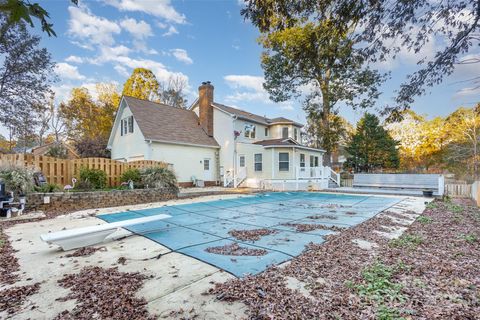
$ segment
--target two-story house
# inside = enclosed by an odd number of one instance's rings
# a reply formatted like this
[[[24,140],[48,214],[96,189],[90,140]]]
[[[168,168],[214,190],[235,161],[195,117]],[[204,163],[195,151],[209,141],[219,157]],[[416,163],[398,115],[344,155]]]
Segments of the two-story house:
[[[171,163],[181,185],[185,186],[190,185],[194,179],[204,180],[206,185],[243,186],[262,188],[291,190],[311,188],[319,189],[328,187],[329,181],[339,183],[338,175],[329,168],[322,166],[323,150],[308,147],[301,144],[301,124],[285,118],[268,118],[214,102],[214,88],[208,81],[199,86],[199,97],[188,110],[125,96],[121,100],[108,145],[111,150],[112,159],[125,161],[146,160],[156,160]]]

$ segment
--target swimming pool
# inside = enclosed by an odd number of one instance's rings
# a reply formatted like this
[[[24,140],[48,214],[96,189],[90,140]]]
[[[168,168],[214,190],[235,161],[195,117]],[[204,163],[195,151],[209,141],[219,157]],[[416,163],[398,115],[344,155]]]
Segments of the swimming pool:
[[[198,259],[222,269],[238,277],[261,272],[270,265],[282,263],[300,254],[310,242],[319,244],[325,241],[324,236],[333,233],[341,228],[348,228],[363,222],[404,199],[397,197],[389,197],[301,192],[275,192],[204,202],[159,207],[141,210],[134,210],[97,216],[107,222],[113,222],[161,214],[170,214],[171,218],[146,224],[136,225],[127,229],[167,247],[172,250]],[[262,255],[238,255],[219,253],[211,248],[231,248],[232,244],[248,251],[260,253]],[[234,237],[232,231],[246,232],[261,229],[266,234],[254,240]]]

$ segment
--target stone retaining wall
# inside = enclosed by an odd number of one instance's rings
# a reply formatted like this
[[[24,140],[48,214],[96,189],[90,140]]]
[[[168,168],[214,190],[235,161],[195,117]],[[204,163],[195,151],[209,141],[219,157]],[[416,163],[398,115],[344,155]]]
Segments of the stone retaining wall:
[[[102,191],[80,192],[37,193],[27,194],[27,210],[41,210],[46,212],[63,213],[67,213],[85,209],[112,207],[119,206],[164,201],[177,198],[177,191],[169,189],[139,189],[135,190],[120,190]]]

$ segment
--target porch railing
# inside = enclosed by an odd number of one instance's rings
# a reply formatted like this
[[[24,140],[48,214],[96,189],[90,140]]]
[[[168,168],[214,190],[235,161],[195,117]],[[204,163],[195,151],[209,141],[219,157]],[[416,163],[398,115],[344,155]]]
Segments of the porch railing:
[[[317,167],[297,167],[296,170],[297,170],[296,175],[297,179],[327,179],[337,183],[338,186],[340,186],[340,174],[336,172],[329,167],[325,166],[321,166]]]

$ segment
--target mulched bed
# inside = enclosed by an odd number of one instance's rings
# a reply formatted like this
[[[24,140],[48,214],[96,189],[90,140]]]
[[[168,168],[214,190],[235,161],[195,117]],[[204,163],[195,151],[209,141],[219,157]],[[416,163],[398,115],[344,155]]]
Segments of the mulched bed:
[[[118,268],[85,267],[77,274],[69,274],[64,276],[58,283],[63,287],[71,289],[71,293],[60,300],[65,301],[71,299],[77,299],[77,306],[71,311],[66,310],[56,316],[55,320],[74,319],[119,319],[123,320],[138,319],[145,319],[152,320],[157,318],[149,314],[146,308],[147,301],[144,298],[140,299],[135,296],[136,291],[142,287],[143,281],[149,277],[138,273],[126,273],[118,271]]]
[[[223,301],[241,301],[247,305],[250,319],[398,319],[402,317],[406,319],[479,319],[480,309],[480,274],[478,270],[480,263],[480,210],[467,201],[461,203],[464,209],[461,213],[451,212],[447,204],[436,201],[433,208],[425,210],[424,215],[432,219],[427,224],[416,220],[401,238],[405,241],[420,236],[423,240],[420,244],[390,246],[389,241],[372,231],[388,225],[390,219],[374,218],[339,234],[328,236],[328,241],[321,245],[313,244],[301,255],[295,258],[284,268],[272,267],[259,274],[218,284],[208,292]],[[306,296],[287,287],[287,277],[293,277],[303,282],[310,295]],[[378,247],[373,255],[353,243],[354,238],[377,243]],[[382,277],[388,277],[388,282],[371,282]],[[375,290],[383,286],[387,286],[387,290]]]
[[[312,219],[314,220],[319,219],[323,219],[334,220],[338,219],[338,217],[333,215],[318,214],[316,215],[307,216],[308,219]]]
[[[64,257],[74,257],[89,256],[93,254],[97,251],[106,251],[106,248],[104,247],[97,247],[99,248],[91,247],[85,247],[78,249],[72,253],[64,255],[66,256]]]
[[[239,240],[244,241],[256,241],[260,239],[265,236],[277,233],[278,232],[277,230],[269,229],[254,229],[252,230],[232,230],[228,232],[230,235]]]
[[[261,256],[265,255],[269,252],[268,251],[263,249],[252,249],[244,247],[242,247],[236,243],[231,243],[233,244],[228,244],[223,246],[211,247],[205,249],[206,252],[223,255],[242,256]]]
[[[29,296],[34,294],[38,292],[40,288],[40,283],[36,283],[32,285],[30,285],[13,287],[0,291],[0,313],[5,311],[9,314],[12,314],[18,311],[27,298]]]
[[[345,230],[346,229],[341,227],[335,226],[328,226],[321,224],[310,224],[290,223],[285,223],[280,225],[285,226],[294,227],[296,232],[305,232],[322,229],[321,230],[341,231]]]

